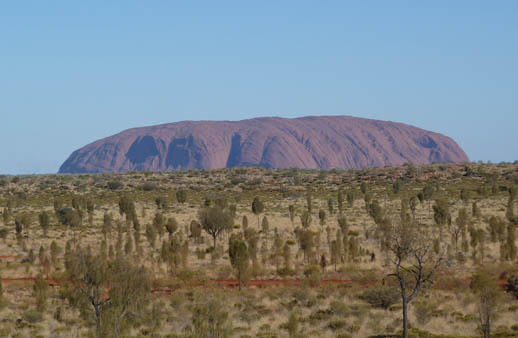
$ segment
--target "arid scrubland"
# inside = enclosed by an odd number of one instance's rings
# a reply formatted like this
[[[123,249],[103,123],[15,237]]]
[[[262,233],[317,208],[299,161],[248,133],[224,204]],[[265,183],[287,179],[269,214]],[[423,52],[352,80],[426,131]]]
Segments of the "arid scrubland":
[[[516,236],[518,221],[518,164],[486,164],[411,166],[343,171],[272,170],[255,168],[240,168],[206,171],[78,175],[0,176],[0,274],[2,278],[0,301],[0,337],[401,337],[407,315],[409,337],[518,337],[518,278]]]

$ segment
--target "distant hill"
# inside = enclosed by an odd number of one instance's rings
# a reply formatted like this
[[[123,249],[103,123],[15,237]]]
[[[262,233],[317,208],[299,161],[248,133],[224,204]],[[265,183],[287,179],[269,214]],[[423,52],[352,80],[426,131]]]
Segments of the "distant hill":
[[[146,171],[168,171],[198,168],[207,169],[242,166],[261,166],[271,168],[306,168],[310,169],[357,168],[400,165],[409,162],[416,164],[426,164],[435,162],[454,163],[469,161],[468,157],[454,140],[444,135],[399,123],[344,116],[310,116],[292,119],[275,117],[257,118],[239,121],[188,121],[131,129],[94,142],[73,152],[60,168],[59,173],[84,173]]]

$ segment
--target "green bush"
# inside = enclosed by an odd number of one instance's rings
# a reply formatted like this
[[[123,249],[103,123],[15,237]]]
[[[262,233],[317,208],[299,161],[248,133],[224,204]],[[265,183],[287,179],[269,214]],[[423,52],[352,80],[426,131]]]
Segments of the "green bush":
[[[398,292],[395,288],[381,287],[371,288],[366,290],[359,298],[365,301],[375,308],[387,309],[398,301],[400,296]]]
[[[296,274],[295,270],[285,267],[281,268],[280,267],[277,271],[277,274],[282,277],[291,276],[295,275]]]
[[[337,301],[332,301],[330,304],[330,309],[332,313],[338,316],[348,316],[350,313],[349,308],[345,303]]]
[[[309,308],[315,305],[317,300],[316,299],[316,298],[312,292],[310,292],[310,289],[302,287],[297,287],[293,289],[293,291],[292,296],[297,303],[301,305]]]
[[[313,265],[304,270],[304,274],[309,285],[313,287],[319,286],[321,282],[321,274],[320,269],[317,265]]]
[[[107,183],[107,188],[111,190],[117,190],[123,187],[123,186],[122,182],[118,181],[111,181]]]
[[[332,330],[334,331],[342,329],[346,327],[347,326],[347,322],[344,320],[340,320],[340,319],[338,320],[334,320],[330,322],[329,321],[328,327]]]
[[[144,191],[152,191],[157,189],[157,188],[156,184],[150,183],[144,183],[140,188]],[[122,185],[117,188],[116,189],[119,189]],[[110,181],[109,185],[111,183]],[[115,189],[111,189],[114,190],[116,190]],[[118,181],[117,183],[119,183]]]
[[[436,307],[426,301],[423,301],[419,302],[415,302],[413,305],[414,313],[416,317],[418,324],[422,325],[426,325],[431,319],[436,308]],[[461,316],[463,316],[462,313]]]
[[[32,324],[40,322],[43,320],[43,314],[40,312],[33,310],[28,310],[30,311],[26,311],[23,315],[23,319],[27,322]]]
[[[309,319],[311,321],[321,321],[330,319],[330,318],[333,314],[333,313],[330,309],[324,310],[320,309],[310,314]]]

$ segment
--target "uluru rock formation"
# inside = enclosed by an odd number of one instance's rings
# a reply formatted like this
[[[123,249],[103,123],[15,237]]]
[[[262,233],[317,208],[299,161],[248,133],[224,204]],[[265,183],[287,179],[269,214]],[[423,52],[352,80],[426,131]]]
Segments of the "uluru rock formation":
[[[468,157],[455,141],[444,135],[399,123],[344,116],[312,116],[292,119],[275,117],[268,117],[237,121],[188,121],[131,129],[94,142],[72,153],[60,168],[59,173],[88,173],[142,171],[168,171],[190,169],[210,169],[240,166],[261,166],[271,168],[305,168],[309,169],[354,168],[401,165],[405,163],[424,164],[437,162],[454,163],[468,161]]]

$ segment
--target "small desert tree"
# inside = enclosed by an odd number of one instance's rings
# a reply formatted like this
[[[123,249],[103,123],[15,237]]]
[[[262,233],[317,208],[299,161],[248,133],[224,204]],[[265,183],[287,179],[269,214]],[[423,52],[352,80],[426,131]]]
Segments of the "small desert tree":
[[[171,239],[173,235],[178,229],[178,223],[175,217],[172,217],[168,219],[166,225],[165,223],[165,227],[169,235],[169,239]]]
[[[101,230],[105,239],[106,239],[107,236],[111,231],[113,224],[113,220],[111,214],[107,212],[105,212],[103,216],[103,224]]]
[[[267,217],[265,216],[264,215],[261,225],[262,231],[266,238],[268,236],[269,228],[269,222]]]
[[[164,196],[157,196],[155,199],[155,203],[157,207],[157,209],[159,209],[163,210],[167,209],[168,203],[168,201],[166,197]]]
[[[449,224],[447,223],[451,222],[451,217],[449,209],[449,204],[447,200],[445,199],[438,199],[433,207],[434,215],[434,220],[438,227],[441,238],[442,238],[442,232],[444,225]]]
[[[121,216],[126,215],[126,218],[131,219],[136,216],[135,204],[134,203],[128,196],[121,196],[119,200],[118,207],[119,205],[119,212]]]
[[[453,241],[455,245],[455,250],[457,254],[458,251],[458,242],[461,236],[465,235],[466,229],[467,229],[468,217],[467,212],[465,208],[461,208],[458,213],[458,217],[456,218],[455,222],[451,228],[450,226],[450,231]]]
[[[347,220],[345,216],[340,216],[337,221],[339,226],[339,227],[344,235],[347,235],[349,226],[348,225]]]
[[[239,282],[239,290],[241,290],[243,282],[246,281],[247,272],[249,264],[249,254],[247,246],[245,242],[233,236],[229,240],[229,257],[232,267],[236,270],[237,278]]]
[[[319,215],[320,225],[323,226],[325,225],[326,215],[325,211],[321,209],[319,211],[318,217]]]
[[[424,232],[412,224],[399,224],[393,231],[390,243],[390,250],[392,254],[392,261],[394,268],[393,272],[389,276],[396,278],[399,285],[399,291],[402,303],[403,327],[403,337],[408,338],[408,306],[411,301],[416,298],[422,288],[432,283],[434,274],[440,266],[444,263],[444,259],[440,256],[434,255],[432,250],[433,242]]]
[[[309,264],[310,257],[315,244],[314,234],[308,229],[302,229],[298,228],[295,232],[296,237],[299,244],[300,249],[303,251],[304,255],[304,261],[307,261]]]
[[[346,195],[348,205],[350,208],[353,207],[354,202],[355,198],[355,195],[353,191],[348,191]]]
[[[58,210],[57,215],[58,221],[62,224],[66,226],[69,226],[73,228],[76,228],[82,225],[82,220],[78,211],[74,209],[66,207]]]
[[[248,250],[250,259],[251,259],[254,266],[255,267],[256,267],[258,262],[257,257],[258,248],[259,240],[259,236],[258,232],[254,229],[253,228],[249,228],[242,234],[244,234],[244,238],[248,246]]]
[[[155,248],[156,238],[156,233],[155,228],[151,225],[148,224],[146,227],[145,231],[145,235],[148,241],[151,248]]]
[[[292,226],[293,226],[295,215],[295,209],[294,205],[289,205],[288,210],[289,210],[290,220],[292,224]]]
[[[243,215],[242,220],[242,227],[243,231],[246,231],[248,228],[248,219],[246,215]]]
[[[516,243],[516,236],[515,231],[516,233],[515,227],[516,227],[513,223],[509,223],[507,227],[507,235],[506,248],[507,256],[508,260],[513,260],[516,258],[518,250],[515,241]]]
[[[29,229],[31,221],[29,214],[25,213],[24,213],[19,216],[16,217],[15,222],[17,229],[19,228],[21,229],[25,229],[26,233],[26,236],[29,237]]]
[[[79,249],[66,258],[66,282],[63,292],[71,306],[79,308],[87,319],[92,313],[95,319],[96,337],[120,337],[124,331],[130,318],[138,317],[146,305],[150,289],[150,283],[146,269],[132,264],[129,260],[120,257],[110,262],[104,261],[98,256],[94,256],[89,250]]]
[[[329,198],[327,202],[328,206],[328,211],[331,216],[334,212],[333,199]]]
[[[225,302],[220,294],[216,294],[199,300],[192,308],[192,330],[191,337],[196,338],[204,338],[208,337],[215,338],[226,338],[231,336],[232,328],[229,318],[229,314],[225,306]]]
[[[342,214],[343,210],[343,200],[344,200],[343,196],[343,192],[341,191],[339,191],[337,197],[337,201],[339,213]]]
[[[490,272],[484,269],[479,269],[475,274],[472,279],[470,286],[471,289],[477,298],[477,307],[480,324],[480,329],[484,338],[491,338],[491,328],[495,319],[496,319],[499,312],[499,307],[502,297],[502,293],[499,285],[496,279],[492,276]]]
[[[202,228],[199,222],[195,220],[192,220],[190,224],[190,236],[193,237],[196,243],[200,243],[201,233]]]
[[[300,327],[300,319],[299,315],[296,311],[292,311],[288,319],[288,322],[282,325],[284,326],[281,327],[285,328],[288,332],[288,336],[291,338],[295,338],[301,336],[300,330],[299,325]]]
[[[131,261],[124,259],[119,259],[112,262],[110,266],[109,275],[111,283],[111,287],[108,293],[108,308],[109,312],[107,317],[109,320],[103,328],[113,332],[113,337],[120,337],[123,331],[125,330],[130,318],[137,318],[141,314],[148,302],[151,285],[149,278],[149,274],[143,266],[134,265]]]
[[[253,200],[252,205],[252,211],[257,217],[257,222],[259,228],[260,219],[259,216],[264,210],[264,204],[260,199],[259,197],[255,197]]]
[[[40,225],[43,230],[45,238],[47,235],[47,230],[49,226],[49,216],[46,211],[44,211],[39,214],[39,221]]]
[[[158,212],[157,212],[153,220],[153,226],[158,234],[159,234],[161,240],[165,230],[165,226],[166,220],[163,214]]]
[[[66,257],[65,264],[68,284],[63,291],[71,306],[80,308],[84,314],[89,312],[90,308],[85,309],[85,304],[90,305],[93,309],[96,321],[96,333],[99,338],[101,335],[101,326],[103,318],[104,310],[108,303],[108,299],[103,299],[103,293],[108,289],[108,265],[101,259],[97,259],[91,255],[91,253],[85,250],[80,249]]]
[[[330,244],[330,263],[334,265],[335,272],[337,269],[337,264],[341,263],[340,262],[340,254],[337,240],[333,240]]]
[[[417,207],[418,198],[416,196],[412,196],[409,200],[409,206],[412,213],[412,217],[415,221],[415,215]]]
[[[176,198],[178,202],[182,204],[186,202],[187,200],[187,191],[185,190],[177,190],[176,193]]]
[[[312,196],[311,192],[308,192],[308,193],[306,197],[306,202],[307,210],[311,215],[312,211]]]
[[[36,305],[37,311],[42,313],[46,310],[47,306],[47,303],[49,286],[47,282],[43,277],[42,274],[38,274],[35,280],[35,282],[33,286],[33,294],[36,300]]]
[[[288,336],[291,338],[299,337],[300,333],[299,325],[300,323],[300,319],[298,315],[295,311],[292,311],[289,317],[288,322],[283,325],[283,326],[288,332]]]
[[[360,191],[363,192],[361,193],[365,195],[367,193],[368,189],[367,183],[366,182],[362,182],[360,186]]]
[[[199,211],[198,216],[202,229],[208,233],[213,239],[214,249],[216,249],[216,241],[224,229],[231,229],[233,224],[233,218],[231,214],[227,211],[220,208],[216,206],[202,209]]]
[[[310,227],[312,222],[312,220],[311,213],[307,211],[304,211],[300,217],[302,227],[306,229]]]
[[[50,247],[51,261],[54,266],[56,266],[58,262],[58,257],[60,249],[55,241],[52,241]]]

